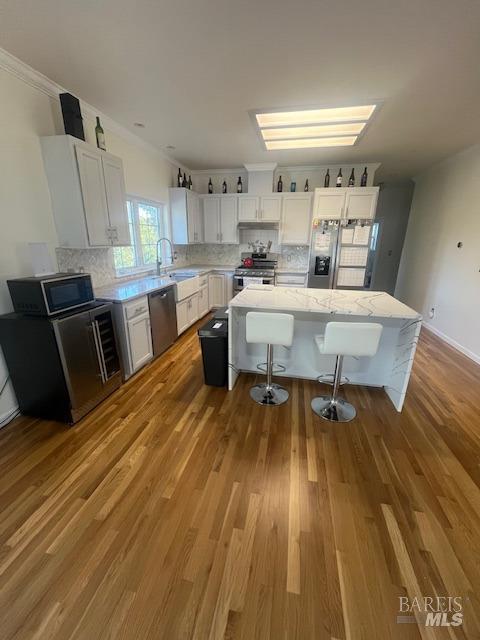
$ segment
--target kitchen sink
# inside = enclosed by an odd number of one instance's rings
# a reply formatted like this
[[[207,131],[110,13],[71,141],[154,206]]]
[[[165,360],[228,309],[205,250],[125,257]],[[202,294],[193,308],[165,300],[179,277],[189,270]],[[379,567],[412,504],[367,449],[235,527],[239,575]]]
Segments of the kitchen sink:
[[[181,274],[173,273],[168,277],[176,283],[176,301],[178,302],[185,299],[199,291],[199,278],[197,275],[185,274],[186,273]]]
[[[193,278],[195,277],[191,275],[177,274],[173,274],[169,276],[170,279],[175,281],[176,282],[182,282]]]

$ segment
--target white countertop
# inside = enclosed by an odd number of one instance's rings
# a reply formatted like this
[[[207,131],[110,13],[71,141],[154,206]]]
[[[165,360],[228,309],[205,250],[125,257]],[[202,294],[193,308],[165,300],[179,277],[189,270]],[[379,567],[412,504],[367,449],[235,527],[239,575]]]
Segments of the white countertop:
[[[380,318],[421,319],[420,314],[385,292],[371,291],[300,288],[274,287],[266,285],[249,285],[234,297],[230,302],[230,306],[234,308],[255,308],[267,310],[307,312],[336,315],[349,315]]]
[[[176,284],[170,277],[157,277],[154,275],[150,275],[137,280],[126,281],[116,284],[109,285],[99,288],[95,288],[95,295],[97,299],[122,303],[148,294],[155,291],[163,289]]]

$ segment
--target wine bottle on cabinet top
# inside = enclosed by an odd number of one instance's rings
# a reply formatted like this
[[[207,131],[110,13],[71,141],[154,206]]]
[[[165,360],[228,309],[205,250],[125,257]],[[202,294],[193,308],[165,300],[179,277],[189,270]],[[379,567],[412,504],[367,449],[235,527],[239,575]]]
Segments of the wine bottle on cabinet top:
[[[349,187],[353,187],[355,184],[355,179],[354,170],[352,167],[351,173],[349,179],[348,185]]]
[[[208,188],[208,193],[211,194],[213,193],[213,186],[211,178],[209,179]]]
[[[341,187],[342,185],[343,177],[342,173],[342,169],[340,169],[337,176],[336,183],[336,187]]]
[[[189,175],[188,186],[188,187],[191,191],[193,183],[192,182],[191,175]]]
[[[227,193],[227,184],[225,180],[224,179],[222,186],[222,193],[225,194]]]
[[[306,192],[310,191],[309,190],[309,182],[307,178],[305,183],[304,190]]]
[[[277,185],[277,190],[278,192],[282,192],[283,190],[283,183],[282,178],[280,175],[279,178]]]
[[[364,171],[361,177],[361,185],[362,187],[366,187],[368,179],[367,167],[365,167]]]
[[[182,187],[183,181],[181,169],[179,168],[178,172],[177,181],[177,185],[178,187]]]
[[[182,186],[183,188],[187,188],[188,186],[187,178],[186,177],[186,173],[183,173],[183,177]]]
[[[237,183],[237,193],[241,193],[243,192],[243,188],[242,181],[241,177],[239,177]]]
[[[106,151],[106,148],[104,131],[100,123],[100,120],[98,116],[96,118],[96,124],[95,131],[97,146],[100,149]]]
[[[327,169],[324,180],[324,187],[327,188],[329,187],[330,183],[330,178],[329,169]]]

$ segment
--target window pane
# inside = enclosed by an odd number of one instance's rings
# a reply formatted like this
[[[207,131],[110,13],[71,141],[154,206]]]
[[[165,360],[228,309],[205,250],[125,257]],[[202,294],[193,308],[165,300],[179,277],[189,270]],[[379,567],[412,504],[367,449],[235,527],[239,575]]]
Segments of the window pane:
[[[158,226],[158,210],[156,207],[142,203],[138,203],[139,219],[140,225],[145,224],[159,227]]]
[[[156,264],[157,248],[156,243],[161,236],[165,235],[164,220],[164,205],[155,205],[133,199],[127,201],[127,206],[130,236],[132,244],[130,246],[114,248],[114,258],[116,271],[121,271],[146,266],[150,266]],[[160,250],[164,265],[166,261],[166,244],[162,243]]]
[[[142,250],[143,260],[144,264],[152,264],[156,262],[156,245],[148,244],[142,245]]]
[[[140,240],[142,244],[155,244],[159,237],[158,227],[147,225],[140,224]]]
[[[132,203],[127,200],[127,208],[129,227],[130,239],[132,244],[130,246],[114,247],[113,252],[115,269],[118,270],[135,268],[137,265],[134,245],[135,231],[134,233],[133,210]]]

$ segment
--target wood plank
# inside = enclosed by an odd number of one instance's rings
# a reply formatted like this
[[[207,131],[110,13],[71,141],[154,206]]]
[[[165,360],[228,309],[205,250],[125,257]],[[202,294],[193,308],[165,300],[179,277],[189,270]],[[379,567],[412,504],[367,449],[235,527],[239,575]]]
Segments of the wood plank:
[[[196,325],[71,430],[57,423],[21,417],[0,432],[0,637],[4,640],[174,640],[178,639],[287,640],[435,640],[480,638],[480,401],[480,368],[423,330],[403,413],[397,414],[382,390],[344,386],[341,391],[357,408],[357,420],[345,425],[328,424],[310,411],[310,400],[320,392],[316,381],[284,380],[291,397],[282,407],[262,407],[250,401],[249,388],[259,376],[241,374],[234,392],[204,385]],[[465,622],[460,628],[428,628],[419,614],[415,624],[397,624],[400,596],[463,596]]]

